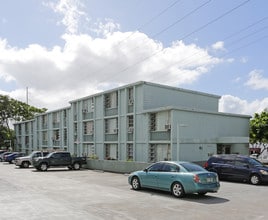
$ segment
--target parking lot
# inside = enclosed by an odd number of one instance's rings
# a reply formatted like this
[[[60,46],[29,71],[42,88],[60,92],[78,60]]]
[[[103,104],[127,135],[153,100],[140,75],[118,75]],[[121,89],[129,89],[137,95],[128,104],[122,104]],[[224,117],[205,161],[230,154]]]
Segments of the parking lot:
[[[133,191],[127,181],[127,174],[118,174],[84,169],[79,171],[70,171],[66,169],[51,169],[46,172],[37,172],[34,168],[25,169],[17,168],[12,164],[4,163],[0,163],[0,219],[18,220],[53,219],[76,220],[93,219],[118,219],[123,220],[132,219],[163,219],[167,220],[172,219],[196,219],[200,220],[219,219],[246,219],[254,220],[267,219],[268,215],[267,207],[268,189],[268,185],[255,186],[243,183],[221,182],[220,192],[212,194],[210,193],[205,196],[189,195],[182,199],[173,198],[169,193],[150,190]]]

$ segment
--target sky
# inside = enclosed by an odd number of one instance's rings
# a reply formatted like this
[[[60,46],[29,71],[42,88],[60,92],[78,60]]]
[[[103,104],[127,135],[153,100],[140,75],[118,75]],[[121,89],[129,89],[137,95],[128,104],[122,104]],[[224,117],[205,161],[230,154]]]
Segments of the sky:
[[[264,0],[130,0],[23,0],[10,0],[0,2],[0,94],[9,96],[39,108],[47,108],[49,111],[69,106],[69,101],[139,81],[147,81],[221,96],[219,103],[219,112],[252,115],[262,112],[268,106],[268,1]]]

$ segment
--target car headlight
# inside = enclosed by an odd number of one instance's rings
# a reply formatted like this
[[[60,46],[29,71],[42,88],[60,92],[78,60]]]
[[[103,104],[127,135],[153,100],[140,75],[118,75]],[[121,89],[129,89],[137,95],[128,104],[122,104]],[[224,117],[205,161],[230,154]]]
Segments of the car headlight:
[[[268,175],[268,172],[265,170],[260,170],[260,173],[263,175]]]

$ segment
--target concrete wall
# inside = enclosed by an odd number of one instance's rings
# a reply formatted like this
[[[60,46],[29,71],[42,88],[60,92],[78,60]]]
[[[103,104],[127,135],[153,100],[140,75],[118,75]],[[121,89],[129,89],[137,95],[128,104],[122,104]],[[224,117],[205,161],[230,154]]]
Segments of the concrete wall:
[[[89,169],[107,171],[111,172],[124,173],[128,173],[139,170],[143,170],[144,169],[150,165],[150,163],[136,162],[117,161],[109,160],[96,160],[88,159],[87,162],[87,168]]]

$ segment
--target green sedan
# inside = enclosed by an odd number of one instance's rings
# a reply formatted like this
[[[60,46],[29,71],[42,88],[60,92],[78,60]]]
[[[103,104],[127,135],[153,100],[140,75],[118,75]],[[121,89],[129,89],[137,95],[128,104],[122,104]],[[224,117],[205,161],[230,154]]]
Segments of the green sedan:
[[[217,192],[220,187],[219,179],[216,173],[208,171],[196,164],[188,162],[172,161],[162,161],[153,164],[141,171],[136,171],[130,174],[127,180],[134,190],[138,190],[142,188],[148,188],[160,190],[167,191],[171,192],[175,197],[181,198],[186,194],[190,194],[197,193],[204,196],[208,192]]]

